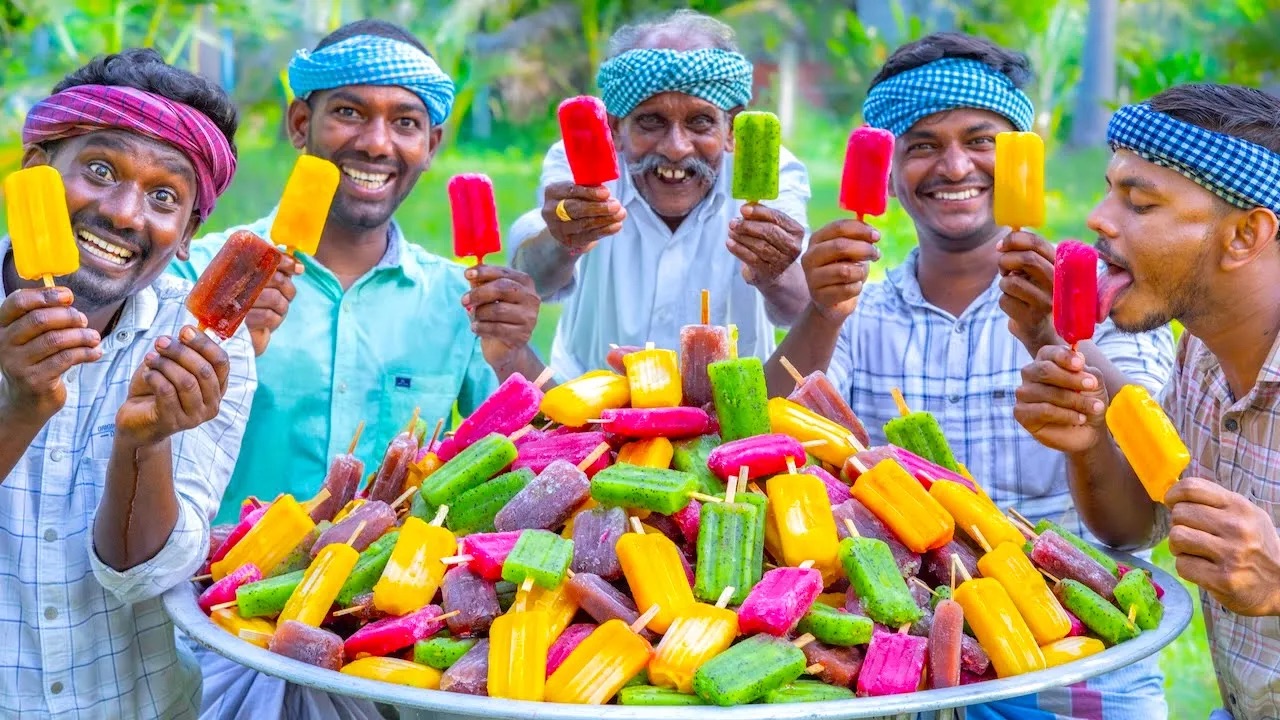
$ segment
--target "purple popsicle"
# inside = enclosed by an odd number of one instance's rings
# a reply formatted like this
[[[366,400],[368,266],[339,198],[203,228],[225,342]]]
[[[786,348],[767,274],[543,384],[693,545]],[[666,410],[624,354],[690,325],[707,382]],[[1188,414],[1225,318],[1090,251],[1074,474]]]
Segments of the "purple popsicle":
[[[578,514],[575,519],[573,529],[574,555],[571,568],[575,573],[590,573],[611,581],[619,579],[623,574],[616,550],[617,541],[628,531],[626,510],[616,507],[596,507]]]
[[[494,520],[494,526],[500,533],[526,529],[556,530],[565,524],[575,509],[590,496],[590,482],[586,475],[573,464],[564,460],[555,460],[548,465],[498,512]]]
[[[485,634],[493,621],[501,612],[494,584],[485,580],[463,565],[448,570],[443,577],[441,588],[444,613],[459,613],[446,619],[451,634],[462,637]]]
[[[489,639],[480,640],[456,662],[443,673],[440,683],[440,690],[445,691],[480,696],[487,696]]]
[[[336,671],[340,669],[343,663],[343,642],[341,637],[329,631],[292,620],[288,620],[277,627],[269,643],[269,650],[276,653],[314,666]]]
[[[360,524],[365,523],[364,527],[354,541],[349,544],[360,553],[397,523],[396,514],[386,502],[375,500],[369,500],[358,507],[339,522],[321,534],[311,548],[311,558],[315,558],[326,545],[338,543],[346,543]]]

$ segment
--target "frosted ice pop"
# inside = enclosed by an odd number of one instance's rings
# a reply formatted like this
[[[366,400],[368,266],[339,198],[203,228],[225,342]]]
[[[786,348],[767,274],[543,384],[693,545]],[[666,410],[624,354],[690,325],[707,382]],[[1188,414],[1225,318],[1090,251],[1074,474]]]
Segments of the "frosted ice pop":
[[[335,601],[344,608],[354,606],[356,597],[372,592],[373,587],[381,576],[399,537],[399,530],[393,530],[372,543],[360,556]]]
[[[864,448],[870,444],[869,436],[864,426],[854,413],[843,396],[838,392],[822,371],[816,371],[802,378],[796,371],[797,383],[796,387],[786,399],[803,407],[841,426],[854,436]]]
[[[446,525],[457,534],[490,533],[496,531],[495,522],[496,518],[502,509],[534,480],[536,474],[526,467],[499,476],[459,495],[446,518]]]
[[[903,416],[888,421],[883,428],[889,443],[906,449],[951,471],[958,472],[957,462],[936,418],[930,413],[921,411],[909,412],[899,393],[895,389],[894,394]]]
[[[715,602],[727,588],[733,588],[730,603],[739,604],[746,599],[754,583],[755,545],[764,541],[756,536],[758,508],[749,504],[736,502],[708,503],[701,505],[698,536],[696,541],[697,555],[694,590],[695,597],[706,602]]]
[[[1105,648],[1103,642],[1095,638],[1085,637],[1068,637],[1041,647],[1047,668],[1055,667],[1102,652]]]
[[[441,584],[441,603],[446,614],[457,613],[447,618],[449,630],[454,636],[467,637],[484,634],[501,611],[493,583],[485,580],[469,569],[465,564],[448,570],[445,574]]]
[[[875,539],[855,536],[843,539],[839,545],[840,558],[850,582],[851,587],[861,601],[866,614],[873,620],[894,629],[917,620],[923,615],[902,577],[887,545],[883,542]]]
[[[814,676],[828,684],[844,688],[853,688],[863,663],[863,652],[856,647],[834,647],[818,642],[812,642],[805,645],[802,650],[810,667],[817,665],[823,667]]]
[[[312,256],[316,254],[332,203],[341,179],[340,171],[336,165],[328,160],[311,155],[304,154],[299,156],[287,182],[276,210],[269,234],[274,243],[285,246],[291,255],[298,252]]]
[[[696,694],[711,703],[722,706],[742,705],[755,701],[769,692],[798,679],[807,666],[804,653],[792,643],[767,635],[755,635],[744,640],[706,662],[695,673],[693,687]]]
[[[914,692],[920,685],[928,648],[928,639],[901,633],[876,632],[867,650],[857,684],[857,693],[862,696],[882,696]]]
[[[964,616],[977,639],[987,653],[999,677],[1003,678],[1043,669],[1045,660],[1026,623],[999,582],[990,578],[975,578],[964,581],[955,591],[954,600],[962,607]]]
[[[387,503],[379,501],[370,501],[363,504],[338,523],[332,525],[319,536],[311,547],[310,556],[313,560],[328,545],[345,543],[352,538],[352,534],[357,528],[361,528],[360,532],[350,543],[358,552],[362,552],[387,531],[396,525],[397,518],[395,512]]]
[[[619,619],[629,624],[637,619],[640,614],[633,601],[599,576],[591,573],[576,573],[565,585],[567,595],[582,610],[599,623],[603,623],[613,619]]]
[[[517,451],[513,443],[506,437],[495,433],[487,436],[467,448],[442,466],[423,481],[420,491],[424,499],[432,506],[452,504],[459,495],[493,478],[516,459]]]
[[[629,438],[652,438],[663,437],[671,440],[702,435],[709,431],[711,420],[708,414],[700,407],[666,407],[662,408],[639,409],[627,408],[605,410],[601,415],[602,425],[610,433]]]
[[[815,568],[778,567],[763,574],[762,579],[752,589],[738,611],[740,629],[743,634],[763,633],[778,636],[788,634],[809,611],[823,588],[822,575]]]
[[[269,643],[269,651],[315,666],[335,671],[340,670],[343,663],[343,643],[342,638],[330,631],[295,621],[286,621],[278,625]]]
[[[626,355],[623,359],[630,391],[630,403],[632,408],[638,409],[679,407],[682,397],[682,387],[677,354],[674,350],[653,348],[650,343],[646,349]]]
[[[1064,610],[1040,574],[1023,552],[1020,545],[1006,542],[991,550],[978,561],[978,568],[982,575],[996,580],[1003,586],[1031,631],[1037,645],[1045,645],[1067,636],[1071,629],[1071,623]]]
[[[502,251],[499,224],[492,181],[487,175],[475,173],[463,173],[452,177],[447,185],[452,215],[454,254],[458,258],[475,257],[478,263],[482,263],[485,255]]]
[[[237,588],[235,595],[237,612],[244,618],[263,617],[274,617],[281,611],[296,587],[303,578],[304,570],[298,571],[245,584]]]
[[[712,387],[712,392],[722,440],[727,442],[770,433],[770,424],[767,408],[768,397],[763,365],[759,359],[754,357],[745,357],[710,363],[707,368]]]
[[[746,467],[748,481],[788,471],[788,460],[795,465],[802,465],[806,459],[806,452],[801,443],[788,435],[776,434],[764,434],[728,442],[715,448],[708,454],[707,465],[721,479],[737,478],[741,468]]]
[[[1131,623],[1125,613],[1120,611],[1110,602],[1084,584],[1072,579],[1064,579],[1055,585],[1054,592],[1064,607],[1078,617],[1092,633],[1096,635],[1109,645],[1114,645],[1137,636],[1141,631],[1135,623]]]
[[[547,670],[547,676],[550,677],[577,646],[598,627],[594,624],[586,623],[569,625],[556,639],[551,645],[548,653]]]
[[[839,578],[840,565],[839,552],[839,539],[825,488],[817,477],[799,474],[785,474],[770,478],[766,488],[771,513],[778,531],[782,557],[776,559],[788,565],[797,566],[810,560],[822,576],[822,586]]]
[[[322,489],[328,491],[328,496],[320,502],[313,505],[309,513],[312,520],[317,523],[323,520],[333,520],[337,513],[353,499],[360,482],[364,475],[364,463],[355,457],[354,453],[364,426],[363,421],[358,427],[354,438],[347,453],[335,456],[331,462]]]
[[[516,610],[539,610],[545,612],[547,617],[548,644],[557,637],[569,626],[579,609],[577,604],[568,591],[568,583],[562,583],[553,589],[549,590],[533,583],[525,583],[516,589],[512,606]]]
[[[321,625],[359,559],[359,552],[349,544],[340,542],[328,545],[314,559],[306,569],[302,579],[279,614],[278,623],[293,620],[314,626]],[[357,536],[363,528],[357,527],[351,537]]]
[[[835,701],[855,698],[853,691],[845,687],[837,687],[818,680],[811,680],[799,679],[767,693],[759,700],[766,704],[780,704]]]
[[[673,444],[666,437],[652,437],[629,442],[620,449],[617,456],[617,463],[660,469],[669,469],[674,452]]]
[[[1145,571],[1131,571],[1121,578],[1113,590],[1116,602],[1125,613],[1129,612],[1131,608],[1135,608],[1135,622],[1143,630],[1154,630],[1158,627],[1163,616],[1163,607],[1156,595],[1155,589]]]
[[[497,581],[502,579],[502,567],[524,531],[502,533],[478,533],[465,536],[459,539],[459,555],[471,557],[467,565],[487,581]]]
[[[1034,533],[1039,534],[1051,530],[1106,568],[1109,572],[1118,576],[1122,576],[1119,564],[1111,557],[1076,534],[1071,532],[1059,524],[1048,520],[1042,520],[1034,525]],[[1018,515],[1026,523],[1025,519]]]
[[[212,611],[210,618],[214,623],[229,633],[263,649],[268,649],[270,639],[275,631],[275,626],[272,622],[258,618],[242,618],[235,608],[224,608]],[[241,630],[252,631],[242,635]]]
[[[344,648],[347,657],[354,658],[360,653],[380,656],[384,656],[412,646],[417,642],[429,638],[444,629],[445,625],[441,608],[434,605],[429,605],[404,615],[389,617],[366,625],[355,632],[345,641]]]
[[[422,689],[433,690],[439,687],[441,672],[435,669],[405,659],[382,657],[366,657],[349,662],[341,668],[342,674]]]
[[[1109,572],[1101,565],[1051,530],[1040,534],[1034,542],[1030,556],[1032,561],[1040,568],[1059,579],[1069,579],[1079,581],[1101,596],[1110,599],[1117,584],[1117,578]]]
[[[472,648],[480,641],[475,638],[460,638],[437,636],[414,644],[413,661],[440,670],[446,670],[456,663]]]
[[[993,213],[996,224],[1010,227],[1016,230],[1029,227],[1041,227],[1044,223],[1045,210],[1044,193],[1044,148],[1042,139],[1035,132],[1002,132],[996,134],[995,151],[994,192]]]
[[[716,433],[686,440],[673,442],[672,468],[684,472],[692,473],[698,480],[699,491],[711,495],[722,494],[725,490],[724,483],[719,480],[706,464],[711,451],[720,444],[720,438]]]
[[[240,586],[256,582],[262,579],[262,575],[255,565],[249,563],[242,566],[213,584],[198,597],[198,606],[208,614],[213,606],[230,602],[236,599],[236,592]]]
[[[259,568],[275,568],[303,538],[315,528],[315,524],[291,495],[285,495],[273,502],[240,541],[236,543],[224,557],[211,565],[211,573],[215,582],[245,564],[251,563]]]
[[[895,461],[885,460],[860,475],[853,486],[853,496],[880,519],[909,550],[918,553],[943,546],[952,540],[955,526],[952,516],[909,474]]]
[[[728,346],[729,342],[727,329],[722,326],[709,325],[704,322],[700,325],[687,325],[682,328],[680,334],[680,353],[683,403],[688,406],[701,407],[713,401],[711,382],[706,368],[712,363],[729,359]]]
[[[727,589],[715,606],[697,602],[675,618],[656,650],[648,670],[650,681],[656,686],[672,688],[684,693],[692,693],[695,672],[706,661],[726,650],[739,634],[738,616],[721,605],[728,595]]]
[[[491,434],[510,435],[531,422],[537,416],[543,397],[541,389],[518,373],[513,373],[469,416],[458,425],[450,442],[438,453],[441,460],[446,462],[463,450]]]
[[[546,681],[546,701],[551,702],[600,705],[607,702],[633,677],[649,664],[653,651],[649,642],[636,633],[648,618],[642,617],[635,622],[639,627],[634,629],[620,620],[611,620],[601,625],[582,641]],[[650,614],[656,613],[658,608],[651,608]]]
[[[656,604],[661,610],[648,624],[649,629],[659,633],[666,632],[674,618],[695,602],[690,583],[685,573],[681,553],[671,540],[659,534],[638,532],[631,532],[619,539],[617,547],[620,562],[638,608],[643,614]],[[639,521],[633,517],[633,528],[639,530]]]
[[[439,689],[444,691],[481,696],[488,696],[489,639],[485,638],[478,642],[444,672],[441,678]]]
[[[496,515],[493,523],[496,530],[504,532],[526,529],[555,530],[564,525],[577,507],[590,496],[591,482],[582,470],[569,461],[559,459],[552,462],[507,503]]]
[[[546,662],[550,641],[547,612],[540,610],[512,611],[496,619],[491,629],[489,643],[488,690],[491,697],[515,700],[540,701],[544,699],[546,683]]]
[[[877,216],[884,214],[887,206],[894,140],[893,134],[885,130],[864,125],[853,130],[848,141],[841,181],[839,203],[842,209],[855,213],[861,222],[866,215]]]
[[[528,468],[539,474],[556,460],[561,459],[578,466],[597,450],[601,443],[607,442],[606,436],[599,432],[572,432],[558,435],[551,435],[542,440],[522,445],[519,450],[519,456],[512,465],[513,469]],[[597,459],[584,470],[589,479],[599,472],[611,464],[613,458],[609,452],[597,455]]]
[[[683,693],[673,689],[648,685],[635,685],[625,687],[618,693],[618,704],[626,706],[669,706],[673,707],[706,705],[707,703],[696,695]]]
[[[375,606],[380,610],[395,615],[401,615],[415,611],[427,605],[435,595],[446,570],[440,559],[453,555],[457,547],[456,540],[451,532],[435,523],[429,524],[416,517],[408,517],[401,526],[399,537],[381,577],[373,589]]]
[[[1106,412],[1107,425],[1115,441],[1151,498],[1157,502],[1162,502],[1169,488],[1176,483],[1190,462],[1190,454],[1175,428],[1159,405],[1141,385],[1126,385],[1116,394]]]
[[[6,210],[9,234],[12,245],[16,270],[20,277],[31,281],[43,280],[46,287],[53,287],[53,276],[64,277],[75,273],[80,267],[79,249],[71,227],[64,185],[59,171],[48,165],[36,165],[13,173],[5,178],[3,186],[6,199]]]
[[[1023,535],[994,504],[957,483],[946,481],[934,482],[928,493],[943,506],[954,519],[956,527],[962,529],[976,540],[973,528],[977,528],[986,542],[995,547],[1006,541],[1020,545],[1025,541]]]
[[[688,504],[691,494],[696,492],[697,480],[693,475],[674,470],[619,464],[607,468],[596,475],[590,482],[590,496],[601,505],[647,510],[664,514],[674,513]]]
[[[1098,254],[1091,246],[1069,239],[1058,245],[1055,252],[1054,278],[1052,307],[1055,330],[1073,349],[1079,341],[1091,339],[1097,322],[1098,307],[1097,269]]]
[[[823,461],[839,467],[858,450],[850,441],[850,431],[837,423],[785,398],[778,397],[768,400],[768,411],[772,433],[788,435],[799,442],[812,445],[807,450],[813,455]]]
[[[578,378],[558,385],[545,393],[539,410],[549,419],[569,427],[583,427],[593,419],[599,418],[603,410],[624,407],[630,403],[630,386],[625,376],[606,371],[591,371]]]
[[[781,139],[781,129],[779,119],[772,113],[756,111],[742,111],[734,119],[734,139],[732,197],[755,204],[762,200],[771,200],[778,198]]]
[[[196,319],[201,330],[210,330],[223,340],[229,339],[237,330],[262,292],[270,282],[278,266],[281,255],[280,251],[252,232],[240,229],[231,235],[201,275],[188,295],[186,307]]]
[[[796,632],[811,634],[822,643],[844,647],[867,644],[871,639],[874,626],[873,621],[866,617],[849,613],[843,608],[834,608],[819,602],[814,604],[802,618],[796,628]]]
[[[616,543],[627,531],[627,513],[620,507],[597,507],[581,512],[575,517],[572,537],[574,545],[574,555],[571,568],[575,573],[591,573],[608,580],[617,580],[623,575],[616,551]]]
[[[575,184],[586,186],[599,186],[619,178],[617,155],[608,121],[607,112],[602,101],[592,96],[577,96],[563,101],[558,108],[558,117],[566,156]]]
[[[502,579],[520,585],[528,579],[545,589],[555,589],[564,578],[573,557],[573,542],[545,530],[524,530],[503,564]]]
[[[841,539],[848,536],[848,530],[844,521],[847,519],[852,521],[862,536],[881,540],[888,546],[896,563],[904,577],[915,576],[922,566],[921,554],[913,552],[900,542],[891,530],[874,514],[857,500],[853,498],[831,508],[836,522],[837,533]]]

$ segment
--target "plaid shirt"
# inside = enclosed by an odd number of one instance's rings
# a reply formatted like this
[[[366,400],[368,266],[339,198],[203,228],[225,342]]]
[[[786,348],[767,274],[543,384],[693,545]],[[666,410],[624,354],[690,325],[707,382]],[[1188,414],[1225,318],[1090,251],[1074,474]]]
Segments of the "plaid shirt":
[[[223,345],[232,363],[228,388],[217,419],[173,438],[173,477],[178,503],[178,521],[166,544],[152,559],[122,573],[102,564],[93,547],[91,530],[103,492],[113,445],[116,412],[126,399],[131,378],[159,336],[176,336],[183,324],[194,322],[183,306],[190,284],[171,277],[162,277],[127,301],[115,330],[103,338],[101,360],[72,369],[65,376],[67,403],[44,427],[0,487],[0,634],[9,650],[0,652],[0,717],[151,718],[195,718],[200,702],[200,671],[190,654],[177,650],[173,626],[161,606],[159,595],[194,574],[207,553],[209,525],[235,463],[255,382],[252,347],[244,330]],[[0,260],[9,252],[8,238],[0,238]]]
[[[828,374],[869,431],[873,444],[884,444],[883,424],[899,414],[889,389],[899,386],[912,410],[928,411],[937,418],[955,453],[1001,508],[1013,506],[1034,521],[1047,517],[1081,533],[1085,532],[1068,490],[1065,456],[1042,446],[1013,419],[1014,391],[1021,383],[1021,370],[1033,359],[1008,329],[1008,318],[1000,308],[999,278],[957,318],[926,301],[916,276],[919,251],[914,249],[905,262],[887,273],[885,281],[868,285],[861,295],[857,309],[841,330]],[[1014,700],[970,709],[969,718],[1082,718],[1108,720],[1137,717],[1153,720],[1166,712],[1155,657],[1124,670],[1065,689],[1040,693],[1030,709],[1022,698],[1014,710]],[[1109,321],[1099,326],[1093,340],[1129,379],[1156,391],[1165,384],[1173,362],[1173,341],[1169,329],[1142,335],[1120,334]]]
[[[1252,390],[1242,399],[1235,400],[1218,360],[1201,341],[1186,333],[1179,347],[1174,376],[1159,400],[1191,452],[1191,462],[1183,476],[1211,479],[1269,511],[1274,524],[1280,526],[1280,425],[1280,342],[1273,346]],[[1213,661],[1225,707],[1238,720],[1280,719],[1280,617],[1242,617],[1231,612],[1202,590],[1201,599]],[[1166,536],[1169,528],[1169,515],[1162,505],[1154,541]]]

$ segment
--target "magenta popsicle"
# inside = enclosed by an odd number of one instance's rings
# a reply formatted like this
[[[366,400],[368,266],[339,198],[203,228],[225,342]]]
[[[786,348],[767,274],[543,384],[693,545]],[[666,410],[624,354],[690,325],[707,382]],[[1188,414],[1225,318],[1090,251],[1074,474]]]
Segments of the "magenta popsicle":
[[[270,506],[268,502],[251,511],[240,520],[230,534],[210,557],[209,564],[220,562],[266,513]]]
[[[548,652],[546,673],[548,678],[553,673],[582,641],[596,629],[597,625],[586,623],[569,625],[552,644]]]
[[[814,568],[779,567],[764,573],[763,577],[753,588],[739,609],[739,626],[742,634],[764,633],[780,636],[790,632],[809,610],[823,589],[822,573]]]
[[[1073,349],[1079,341],[1091,339],[1098,320],[1098,254],[1094,248],[1074,240],[1067,240],[1058,245],[1055,252],[1052,310],[1055,330]]]
[[[694,500],[690,500],[689,504],[669,517],[679,528],[686,544],[691,547],[696,543],[700,527],[701,502]]]
[[[563,459],[576,466],[588,457],[601,443],[606,441],[606,436],[600,432],[572,432],[568,433],[550,435],[542,440],[521,446],[518,457],[511,467],[512,470],[528,468],[539,474],[557,459]],[[585,472],[589,479],[612,462],[611,453],[605,452]]]
[[[857,215],[859,220],[868,215],[878,216],[884,213],[887,206],[889,181],[895,137],[889,131],[864,125],[852,131],[848,142],[842,176],[839,201],[842,208]]]
[[[746,438],[726,443],[714,449],[709,453],[707,461],[708,468],[723,480],[739,476],[740,467],[748,468],[747,477],[750,480],[787,471],[789,458],[797,467],[806,461],[806,453],[800,442],[787,435],[769,434]]]
[[[857,686],[858,694],[864,696],[881,696],[914,692],[919,687],[925,663],[929,639],[905,634],[876,632],[867,650]]]
[[[258,568],[252,563],[246,563],[210,586],[198,597],[198,606],[208,614],[213,606],[218,605],[236,600],[236,591],[240,586],[257,581],[262,579],[262,575]]]
[[[648,409],[608,409],[601,412],[602,427],[615,435],[631,438],[648,438],[665,437],[672,440],[706,434],[710,426],[710,416],[699,407],[668,407]]]
[[[483,262],[484,255],[500,252],[501,246],[498,217],[492,182],[485,174],[464,173],[453,177],[448,181],[448,191],[452,214],[455,257],[476,257],[478,263]]]
[[[523,531],[496,533],[479,533],[468,535],[458,539],[458,555],[470,556],[467,566],[487,581],[497,582],[502,579],[502,567]]]
[[[347,658],[354,659],[359,652],[377,656],[384,656],[412,645],[418,641],[427,639],[445,627],[446,620],[437,619],[444,613],[439,606],[429,605],[421,609],[402,616],[391,617],[368,624],[353,633],[345,642],[344,649]]]
[[[459,424],[452,438],[445,442],[437,454],[442,462],[446,462],[463,450],[492,433],[510,435],[533,420],[538,413],[543,396],[542,391],[519,373],[514,373],[469,416]]]
[[[592,96],[578,96],[563,101],[558,108],[558,115],[566,156],[575,184],[586,186],[599,186],[620,177],[616,151],[609,126],[607,112],[602,101]]]

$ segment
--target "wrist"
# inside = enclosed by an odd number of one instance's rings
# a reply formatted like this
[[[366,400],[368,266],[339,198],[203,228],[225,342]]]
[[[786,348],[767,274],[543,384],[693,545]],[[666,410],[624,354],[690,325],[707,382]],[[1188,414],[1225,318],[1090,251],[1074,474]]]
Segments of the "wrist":
[[[822,329],[838,331],[851,314],[836,310],[832,308],[826,308],[819,305],[811,299],[806,307],[802,320],[807,320],[808,325]]]
[[[8,392],[0,390],[0,419],[6,427],[20,428],[25,427],[39,430],[60,408],[43,407],[37,398],[15,398]]]
[[[150,435],[140,435],[130,431],[121,431],[118,427],[113,440],[113,452],[139,458],[146,453],[153,452],[169,441],[167,436],[158,437]]]

